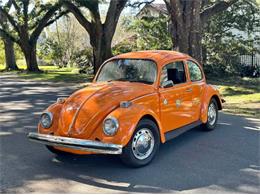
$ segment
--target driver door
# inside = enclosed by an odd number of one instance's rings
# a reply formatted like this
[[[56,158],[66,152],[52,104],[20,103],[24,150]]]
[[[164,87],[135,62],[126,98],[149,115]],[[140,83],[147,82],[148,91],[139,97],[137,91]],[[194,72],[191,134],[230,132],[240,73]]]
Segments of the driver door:
[[[187,78],[184,64],[181,60],[176,62],[173,62],[168,64],[163,67],[161,74],[160,83],[161,87],[159,88],[161,121],[165,132],[167,132],[183,126],[188,124],[192,122],[192,91],[188,82],[186,78]],[[172,85],[165,86],[163,87],[164,82],[169,84],[169,82],[172,82]]]

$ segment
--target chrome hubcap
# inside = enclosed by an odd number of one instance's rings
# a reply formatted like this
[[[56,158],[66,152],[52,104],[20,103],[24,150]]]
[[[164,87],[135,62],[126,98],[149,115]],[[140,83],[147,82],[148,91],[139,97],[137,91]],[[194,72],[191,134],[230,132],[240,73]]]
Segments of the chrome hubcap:
[[[145,158],[149,157],[153,150],[154,146],[154,137],[152,133],[149,129],[145,128],[138,130],[134,137],[132,143],[132,150],[135,157],[140,160],[147,159]]]
[[[211,103],[208,109],[208,121],[210,125],[214,125],[215,121],[216,123],[216,119],[217,113],[216,108],[214,104],[215,103]]]

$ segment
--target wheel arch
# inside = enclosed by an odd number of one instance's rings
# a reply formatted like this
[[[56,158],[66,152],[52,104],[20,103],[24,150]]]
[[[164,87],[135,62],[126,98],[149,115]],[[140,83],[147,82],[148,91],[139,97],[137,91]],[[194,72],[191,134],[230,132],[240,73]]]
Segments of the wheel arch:
[[[212,96],[211,99],[215,99],[216,103],[217,101],[218,110],[222,110],[222,106],[220,98],[216,95],[216,94]]]
[[[144,119],[147,119],[153,121],[156,125],[158,129],[160,137],[161,143],[164,143],[165,142],[165,138],[164,134],[162,130],[162,128],[160,124],[157,120],[158,119],[154,118],[151,114],[146,114],[142,116],[139,120],[139,122]]]
[[[203,95],[201,108],[200,119],[202,123],[206,123],[207,122],[207,118],[208,106],[211,100],[211,99],[215,99],[216,103],[217,101],[218,110],[222,110],[222,105],[221,101],[220,94],[217,88],[211,85],[207,85],[205,91],[204,95]]]

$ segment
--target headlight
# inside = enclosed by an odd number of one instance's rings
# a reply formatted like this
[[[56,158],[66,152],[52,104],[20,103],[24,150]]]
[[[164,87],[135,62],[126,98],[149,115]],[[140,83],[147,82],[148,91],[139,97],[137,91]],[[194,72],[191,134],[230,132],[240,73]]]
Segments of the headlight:
[[[47,129],[48,127],[49,129],[52,124],[52,122],[53,116],[51,112],[44,112],[41,116],[40,122],[42,127]]]
[[[119,124],[117,119],[113,117],[108,117],[104,120],[103,125],[103,130],[106,135],[110,136],[115,135],[115,134],[117,131],[119,127]]]

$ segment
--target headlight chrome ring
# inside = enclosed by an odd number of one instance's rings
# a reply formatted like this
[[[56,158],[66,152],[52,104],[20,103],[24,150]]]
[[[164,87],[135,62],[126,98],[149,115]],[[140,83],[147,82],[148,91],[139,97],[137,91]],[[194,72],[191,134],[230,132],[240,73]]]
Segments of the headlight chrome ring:
[[[115,135],[119,127],[119,123],[117,119],[115,117],[111,116],[110,116],[106,118],[105,119],[103,122],[103,131],[106,135],[111,136]]]
[[[41,126],[46,129],[50,128],[52,124],[53,118],[53,114],[50,112],[46,112],[42,113],[40,121]]]

